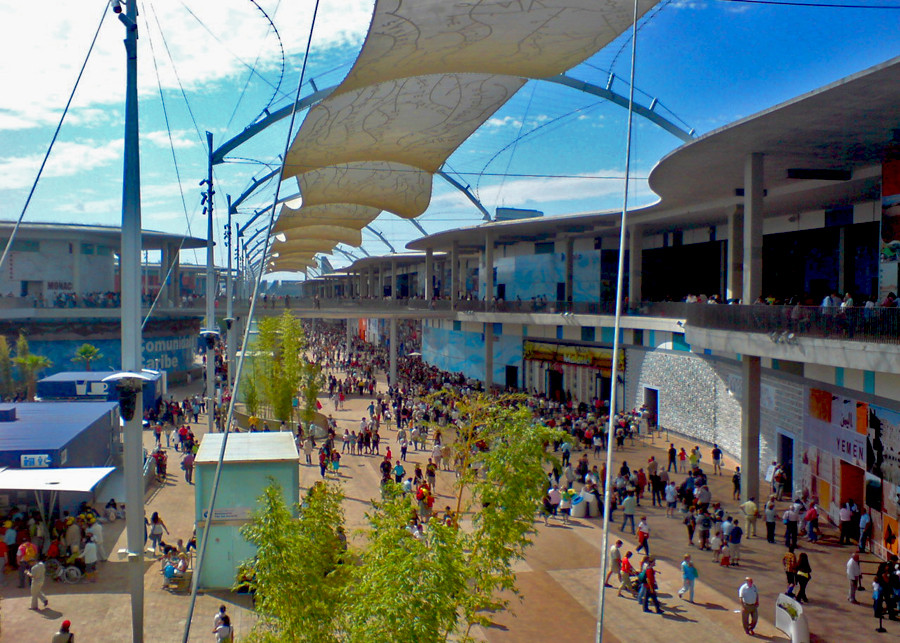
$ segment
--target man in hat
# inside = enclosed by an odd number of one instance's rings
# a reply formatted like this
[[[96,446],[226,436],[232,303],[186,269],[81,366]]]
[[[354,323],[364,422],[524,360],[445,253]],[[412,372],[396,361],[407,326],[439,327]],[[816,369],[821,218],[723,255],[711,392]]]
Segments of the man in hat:
[[[64,620],[61,625],[59,632],[55,634],[51,640],[51,643],[74,643],[74,635],[70,632],[71,624],[70,620]]]

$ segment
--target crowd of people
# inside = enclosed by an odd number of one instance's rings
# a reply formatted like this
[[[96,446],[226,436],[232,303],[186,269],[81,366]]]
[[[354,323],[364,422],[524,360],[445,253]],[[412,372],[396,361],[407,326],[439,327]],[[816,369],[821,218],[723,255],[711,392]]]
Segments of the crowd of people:
[[[616,577],[620,594],[635,595],[645,610],[662,610],[656,589],[656,558],[651,553],[651,524],[660,517],[681,521],[685,526],[687,546],[698,551],[686,554],[680,562],[683,583],[678,596],[692,602],[699,571],[694,559],[702,551],[720,568],[740,568],[744,565],[746,539],[764,537],[766,542],[777,546],[776,531],[780,531],[784,546],[782,562],[788,581],[782,592],[801,603],[807,603],[817,556],[814,550],[802,551],[803,543],[816,544],[822,536],[818,499],[807,491],[791,496],[786,469],[774,461],[770,490],[759,503],[755,497],[740,502],[742,482],[740,466],[727,475],[724,470],[724,454],[720,446],[679,448],[669,445],[665,464],[651,456],[646,463],[622,463],[612,477],[610,520],[620,529],[636,536],[637,546],[634,551],[624,551],[620,540],[610,549],[608,582]],[[554,400],[530,394],[525,397],[537,420],[566,431],[568,438],[550,446],[560,458],[560,466],[548,472],[547,489],[537,513],[546,525],[556,519],[568,524],[579,504],[584,509],[579,518],[602,517],[606,478],[605,461],[609,405],[601,400],[578,403],[568,399]],[[423,401],[428,395],[443,388],[460,391],[480,389],[480,384],[459,374],[445,373],[415,357],[399,358],[398,379],[385,397],[374,399],[370,405],[372,417],[362,419],[359,432],[347,429],[341,439],[344,454],[381,455],[372,441],[366,440],[371,425],[377,430],[382,419],[388,416],[406,424],[400,445],[408,444],[411,430],[442,412]],[[334,368],[328,392],[340,393],[342,382],[366,381],[387,365],[387,349],[354,342],[349,351],[340,328],[320,328],[313,349],[319,358]],[[867,550],[871,519],[851,501],[842,509],[841,540],[860,548],[848,562],[847,577],[852,588],[846,600],[855,602],[862,575],[859,569],[859,553]],[[875,576],[873,597],[876,613],[892,616],[900,612],[900,565],[894,556],[881,566]],[[385,480],[403,481],[404,489],[425,500],[422,515],[431,515],[427,495],[435,490],[420,467],[409,481],[405,457],[395,458],[389,449],[380,469]],[[656,426],[648,408],[619,412],[613,423],[615,449],[625,449],[628,438],[645,435]],[[746,577],[738,593],[744,629],[749,635],[756,632],[760,592],[751,577]],[[732,498],[716,497],[708,476],[730,476]],[[368,388],[344,385],[347,394],[368,396]],[[757,530],[759,521],[765,522],[765,534]],[[452,469],[452,462],[444,456],[443,463]],[[615,519],[615,511],[622,511],[621,521]],[[418,523],[410,531],[422,532]]]

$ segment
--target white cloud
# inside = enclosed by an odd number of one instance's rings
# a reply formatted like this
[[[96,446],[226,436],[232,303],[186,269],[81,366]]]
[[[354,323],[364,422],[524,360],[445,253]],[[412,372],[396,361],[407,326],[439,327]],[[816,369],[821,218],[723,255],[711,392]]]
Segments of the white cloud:
[[[176,149],[182,149],[200,146],[200,141],[196,138],[196,133],[190,130],[175,130],[171,132],[171,145]],[[165,149],[170,149],[170,139],[168,131],[158,130],[159,131],[141,132],[141,139],[149,142],[158,147]]]
[[[512,116],[507,116],[503,117],[492,117],[486,121],[485,126],[493,128],[509,127],[520,128],[522,125],[522,121]]]
[[[187,4],[203,25],[188,12],[181,0],[162,0],[146,6],[139,20],[139,89],[145,95],[158,92],[152,57],[155,52],[163,88],[174,89],[179,87],[166,50],[167,45],[186,89],[196,89],[223,79],[245,74],[258,58],[257,68],[270,69],[281,59],[276,39],[258,9],[245,0],[195,0]],[[20,129],[56,123],[69,96],[101,15],[105,3],[92,3],[89,12],[83,3],[75,2],[47,4],[17,0],[0,0],[0,60],[6,61],[0,95],[0,129]],[[125,58],[123,45],[124,29],[110,11],[104,21],[93,53],[77,91],[72,108],[73,121],[102,117],[102,113],[78,110],[123,104]],[[372,0],[344,0],[339,3],[322,3],[312,40],[317,51],[360,42],[367,30],[373,6]],[[313,2],[265,0],[260,2],[276,24],[288,56],[303,52],[312,14]],[[165,36],[165,45],[157,27],[157,18]]]
[[[595,172],[568,177],[507,179],[504,183],[482,186],[479,190],[479,200],[490,210],[497,205],[504,205],[520,207],[545,203],[553,203],[591,199],[598,200],[622,195],[623,175],[622,171],[599,170]],[[451,191],[433,197],[430,211],[436,211],[442,208],[464,206],[471,208],[471,204],[461,192]],[[631,203],[646,202],[654,195],[647,185],[646,179],[637,179],[631,178],[630,199]]]
[[[84,140],[76,142],[59,142],[55,145],[42,174],[42,178],[63,177],[76,175],[108,164],[121,158],[122,154],[122,142],[120,138],[102,143],[90,140]],[[43,153],[17,157],[0,157],[0,189],[18,189],[30,186],[33,182],[43,158]]]

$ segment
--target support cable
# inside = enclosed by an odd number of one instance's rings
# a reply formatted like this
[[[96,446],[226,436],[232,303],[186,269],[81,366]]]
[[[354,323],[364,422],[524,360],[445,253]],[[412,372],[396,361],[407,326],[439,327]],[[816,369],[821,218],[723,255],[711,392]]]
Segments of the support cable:
[[[623,297],[623,280],[628,202],[629,177],[630,171],[634,97],[638,10],[638,0],[634,0],[628,118],[627,117],[625,156],[625,170],[619,244],[613,347],[612,351],[609,419],[607,433],[606,476],[604,494],[600,576],[599,581],[598,616],[596,632],[596,643],[602,643],[606,592],[605,584],[609,560],[609,530],[612,483],[612,460],[614,429],[616,422],[616,405],[618,374],[618,356],[620,349],[620,331]]]
[[[159,94],[175,172],[187,227],[188,235],[193,236],[192,230],[181,179],[168,112],[163,89],[149,21],[145,18],[148,38]],[[155,309],[163,291],[163,287],[169,280],[174,270],[175,262],[173,261],[169,267],[164,278],[160,282],[160,287],[141,325],[142,332]],[[179,256],[187,238],[182,237],[178,247]],[[198,262],[196,250],[193,250],[195,263]],[[160,262],[162,266],[162,255]]]
[[[187,96],[173,57],[164,33],[152,3],[150,6],[153,11],[153,15],[165,49],[181,92],[184,101],[201,145],[205,144],[205,138],[201,132]]]
[[[193,615],[195,608],[199,581],[206,552],[223,464],[234,415],[234,411],[247,352],[243,350],[235,372],[234,386],[230,400],[210,496],[205,515],[206,523],[198,550],[197,561],[192,579],[190,600],[183,638],[183,643],[188,643]],[[275,219],[275,206],[278,201],[282,182],[278,181],[276,186],[272,210],[269,216],[269,220],[259,272],[255,279],[253,291],[241,345],[246,349],[249,339],[251,324],[255,311],[258,293],[264,270],[264,263],[269,251],[271,240],[271,232]],[[296,96],[285,141],[283,158],[287,158],[287,154],[291,143],[297,112],[297,108],[307,66],[320,0],[316,0],[313,11],[311,23],[300,75],[297,86]],[[213,412],[215,404],[211,400],[211,407],[207,412]]]
[[[62,114],[30,190],[25,203],[12,231],[0,258],[0,268],[4,265],[17,233],[26,213],[44,169],[68,112],[81,79],[96,42],[107,13],[108,3],[103,7],[101,18],[90,45]]]

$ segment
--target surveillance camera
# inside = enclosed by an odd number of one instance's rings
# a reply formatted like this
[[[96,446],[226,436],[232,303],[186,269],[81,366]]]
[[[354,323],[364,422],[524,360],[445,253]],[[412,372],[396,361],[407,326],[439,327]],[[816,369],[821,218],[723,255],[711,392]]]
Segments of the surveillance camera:
[[[111,0],[112,10],[113,8],[114,13],[118,14],[122,13],[122,4],[121,0]]]
[[[208,349],[212,349],[215,345],[219,335],[218,331],[207,329],[202,329],[200,333],[201,338],[205,340]]]

